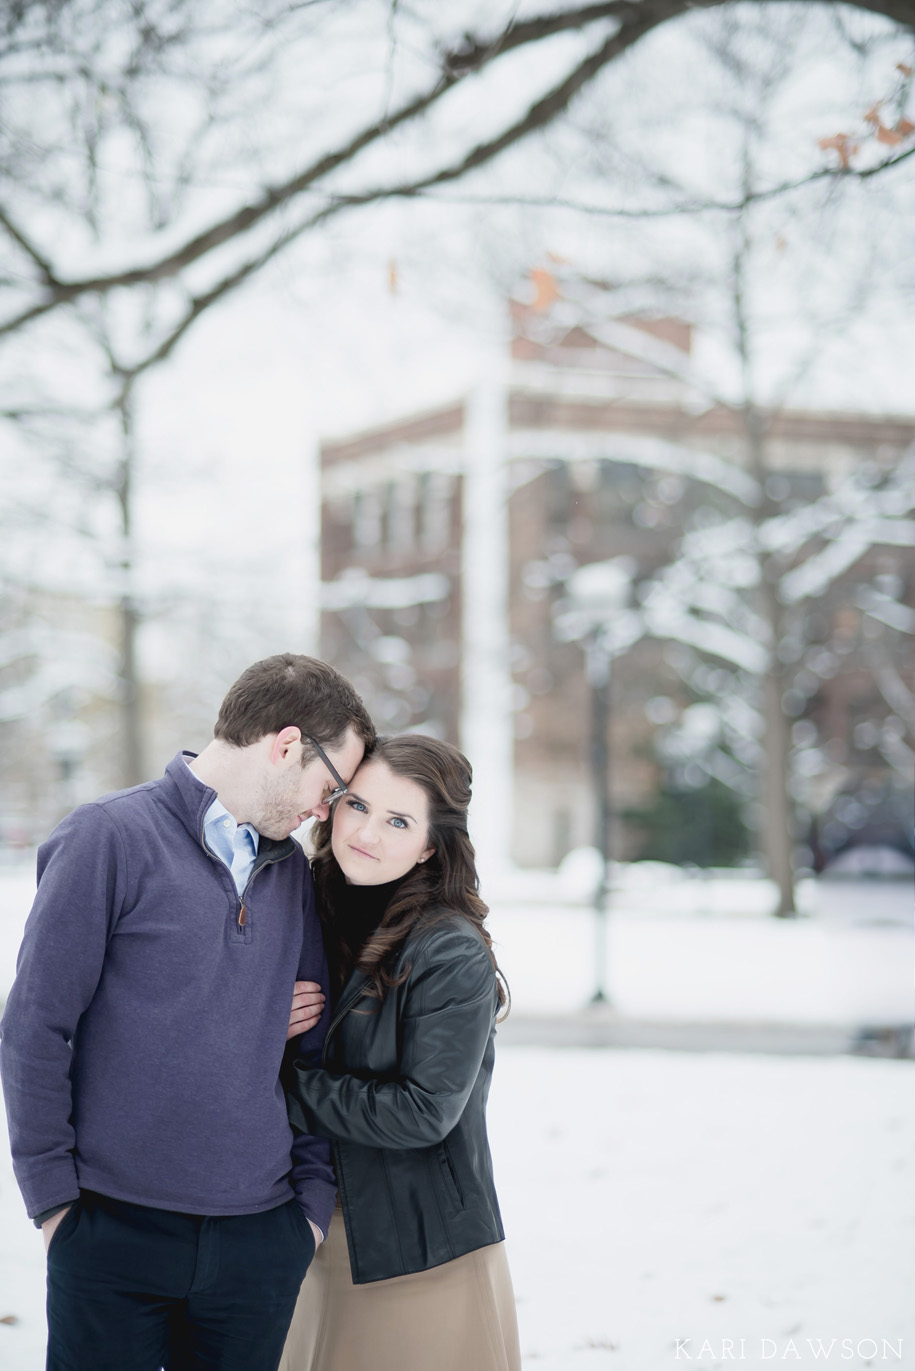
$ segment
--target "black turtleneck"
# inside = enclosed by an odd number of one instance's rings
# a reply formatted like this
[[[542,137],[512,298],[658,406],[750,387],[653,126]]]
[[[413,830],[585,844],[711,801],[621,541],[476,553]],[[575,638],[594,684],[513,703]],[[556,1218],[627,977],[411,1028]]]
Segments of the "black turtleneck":
[[[377,927],[401,882],[402,878],[380,885],[366,885],[344,884],[338,889],[336,899],[336,917],[354,960],[358,959],[361,948]]]

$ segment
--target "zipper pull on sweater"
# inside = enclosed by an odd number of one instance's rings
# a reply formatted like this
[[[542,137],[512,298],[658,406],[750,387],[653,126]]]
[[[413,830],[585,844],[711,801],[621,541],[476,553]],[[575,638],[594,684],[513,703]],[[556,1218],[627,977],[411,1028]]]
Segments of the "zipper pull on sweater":
[[[246,925],[246,907],[244,903],[241,903],[238,916],[238,924],[239,928],[244,928]]]

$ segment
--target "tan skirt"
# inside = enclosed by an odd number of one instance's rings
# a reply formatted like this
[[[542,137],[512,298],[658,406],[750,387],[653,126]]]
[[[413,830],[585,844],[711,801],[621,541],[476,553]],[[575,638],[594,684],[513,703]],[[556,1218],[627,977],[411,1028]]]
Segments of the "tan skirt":
[[[503,1243],[491,1245],[422,1272],[360,1285],[353,1285],[341,1208],[337,1205],[326,1242],[320,1246],[300,1292],[279,1371],[434,1371],[520,1371],[520,1351],[512,1285]]]

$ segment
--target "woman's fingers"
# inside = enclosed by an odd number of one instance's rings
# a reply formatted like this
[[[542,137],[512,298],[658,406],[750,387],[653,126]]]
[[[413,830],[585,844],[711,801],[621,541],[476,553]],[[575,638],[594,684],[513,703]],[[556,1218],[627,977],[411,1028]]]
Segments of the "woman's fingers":
[[[316,1008],[320,1009],[324,1006],[325,997],[320,985],[309,981],[296,981],[294,986],[293,1011],[297,1009]]]
[[[287,1031],[287,1041],[309,1030],[319,1022],[325,1001],[324,995],[319,984],[308,981],[296,981],[295,985],[289,1024]]]

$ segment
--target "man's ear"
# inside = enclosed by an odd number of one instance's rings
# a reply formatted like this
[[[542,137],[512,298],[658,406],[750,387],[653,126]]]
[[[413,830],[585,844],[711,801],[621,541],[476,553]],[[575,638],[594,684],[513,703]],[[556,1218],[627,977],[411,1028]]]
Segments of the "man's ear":
[[[271,763],[275,765],[285,762],[296,744],[301,744],[301,730],[295,726],[286,726],[275,735],[270,754]]]

